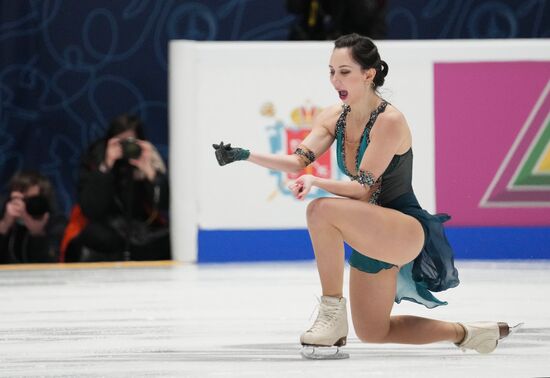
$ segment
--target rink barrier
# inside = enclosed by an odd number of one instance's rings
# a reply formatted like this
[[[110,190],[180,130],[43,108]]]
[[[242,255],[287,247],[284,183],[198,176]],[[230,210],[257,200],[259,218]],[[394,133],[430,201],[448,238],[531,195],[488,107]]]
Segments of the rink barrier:
[[[198,263],[214,263],[235,262],[312,260],[314,256],[307,229],[290,229],[286,230],[199,230],[198,237],[198,245],[199,249],[198,258]],[[448,239],[454,250],[456,259],[502,260],[529,259],[550,259],[550,227],[447,227],[446,232]],[[349,248],[347,248],[345,257],[349,257]]]
[[[223,141],[258,152],[283,154],[292,152],[297,141],[310,130],[312,120],[320,110],[338,101],[337,95],[329,80],[327,66],[333,45],[330,41],[308,42],[176,41],[170,41],[169,55],[170,191],[170,217],[173,258],[182,262],[236,260],[294,259],[311,250],[306,237],[300,238],[296,233],[306,235],[306,208],[310,200],[326,195],[315,189],[305,201],[295,201],[287,187],[291,175],[239,163],[220,168],[214,156],[211,144]],[[492,117],[504,115],[503,109],[518,109],[501,101],[474,132],[464,133],[463,124],[453,126],[438,116],[447,94],[445,90],[459,84],[473,83],[455,96],[459,99],[471,99],[473,94],[489,88],[501,93],[520,91],[522,99],[539,95],[535,87],[525,91],[523,86],[511,85],[511,77],[519,77],[520,82],[539,83],[538,77],[531,76],[536,65],[543,76],[550,61],[550,39],[498,40],[378,41],[378,49],[391,68],[382,91],[383,97],[405,114],[414,139],[413,187],[423,208],[432,213],[445,212],[454,216],[447,226],[456,227],[457,254],[475,258],[489,258],[495,254],[500,258],[531,258],[534,252],[549,257],[542,243],[549,238],[544,232],[523,230],[535,225],[550,227],[545,217],[547,208],[531,207],[525,209],[484,208],[474,212],[435,203],[446,198],[454,205],[467,198],[476,207],[495,176],[501,182],[498,169],[508,165],[487,157],[503,160],[513,141],[498,143],[512,129],[531,124],[529,114],[540,114],[545,109],[537,105],[514,121],[491,122]],[[482,146],[480,164],[449,164],[442,158],[436,160],[435,151],[451,151],[449,144],[437,145],[446,131],[460,130],[456,139],[446,137],[459,151],[453,154],[463,159],[466,137],[476,135],[489,124],[498,126],[488,142],[480,143],[478,137],[470,146]],[[336,163],[334,145],[331,158],[322,163],[320,157],[310,173],[323,174],[332,179],[342,179]],[[509,89],[493,85],[475,86],[482,70],[487,78],[509,84]],[[469,106],[445,108],[454,120],[458,114],[473,117]],[[436,165],[439,172],[446,172],[450,188],[436,187]],[[264,253],[256,253],[247,235],[261,235],[251,237]],[[208,245],[219,245],[221,251],[234,250],[233,254],[216,256],[220,251]],[[514,75],[501,77],[502,67],[509,67]],[[203,230],[243,230],[230,236],[224,232]],[[504,146],[504,151],[485,150],[487,146]],[[459,179],[459,173],[473,179],[474,183]],[[495,221],[484,216],[488,213],[500,215]],[[268,230],[296,230],[287,234]],[[488,96],[475,103],[483,105]],[[297,249],[286,238],[298,243]],[[223,240],[237,240],[232,245]],[[511,228],[490,228],[499,225]]]
[[[156,260],[154,261],[125,261],[103,262],[85,262],[63,263],[32,263],[10,264],[0,264],[0,271],[12,271],[35,270],[68,270],[91,269],[120,269],[135,268],[139,269],[173,267],[185,264],[179,261],[169,260]]]

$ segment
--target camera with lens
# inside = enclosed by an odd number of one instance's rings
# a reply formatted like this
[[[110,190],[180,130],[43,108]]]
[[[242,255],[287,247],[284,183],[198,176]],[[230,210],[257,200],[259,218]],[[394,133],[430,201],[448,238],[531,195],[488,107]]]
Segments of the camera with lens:
[[[26,212],[34,218],[39,219],[43,217],[45,213],[50,212],[50,204],[47,198],[41,195],[31,196],[24,199],[26,210]]]
[[[142,153],[142,149],[140,145],[138,144],[137,139],[133,138],[130,138],[132,137],[121,140],[120,143],[122,150],[122,158],[127,160],[130,159],[138,159]]]

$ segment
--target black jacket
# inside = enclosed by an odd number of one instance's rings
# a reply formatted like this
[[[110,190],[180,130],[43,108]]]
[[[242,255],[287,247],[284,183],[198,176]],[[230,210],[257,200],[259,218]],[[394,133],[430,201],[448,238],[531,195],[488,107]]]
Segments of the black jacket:
[[[82,159],[78,189],[78,201],[84,215],[91,221],[103,223],[119,218],[131,219],[138,222],[145,222],[153,227],[166,225],[166,217],[160,215],[167,211],[169,204],[168,181],[167,174],[157,171],[154,182],[144,179],[135,179],[135,173],[137,169],[125,161],[121,160],[116,161],[112,169],[108,172],[104,173],[98,169],[104,158],[106,141],[100,140],[92,145]]]
[[[31,236],[27,228],[21,224],[15,223],[9,231],[5,234],[0,234],[0,263],[6,264],[13,263],[34,263],[57,262],[59,254],[60,243],[66,223],[65,215],[51,212],[49,220],[46,226],[46,235],[42,236]],[[0,215],[0,219],[3,217],[5,209],[3,205]]]

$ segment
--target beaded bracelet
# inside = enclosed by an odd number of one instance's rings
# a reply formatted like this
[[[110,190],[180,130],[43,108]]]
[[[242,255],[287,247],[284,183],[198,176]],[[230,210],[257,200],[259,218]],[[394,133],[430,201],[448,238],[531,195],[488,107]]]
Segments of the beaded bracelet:
[[[312,163],[316,160],[316,157],[313,151],[309,150],[306,146],[301,145],[293,152],[304,161],[306,167]]]
[[[374,179],[374,175],[369,171],[367,171],[359,170],[359,173],[356,179],[358,183],[359,183],[364,186],[368,186],[371,187],[378,181]]]

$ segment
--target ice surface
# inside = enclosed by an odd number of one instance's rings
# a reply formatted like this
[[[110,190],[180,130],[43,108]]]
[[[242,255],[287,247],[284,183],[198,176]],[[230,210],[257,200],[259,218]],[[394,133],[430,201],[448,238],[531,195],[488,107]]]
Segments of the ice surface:
[[[300,356],[299,334],[309,326],[319,291],[318,276],[313,262],[265,263],[206,265],[182,265],[165,267],[25,270],[0,270],[0,377],[56,376],[113,377],[359,377],[550,377],[550,262],[479,262],[457,261],[462,285],[438,295],[450,305],[429,310],[409,302],[394,306],[394,314],[411,314],[448,320],[471,321],[494,320],[525,324],[517,333],[502,341],[493,354],[463,353],[449,342],[421,346],[361,344],[351,329],[347,344],[342,350],[350,355],[350,359],[326,361],[305,360]]]

